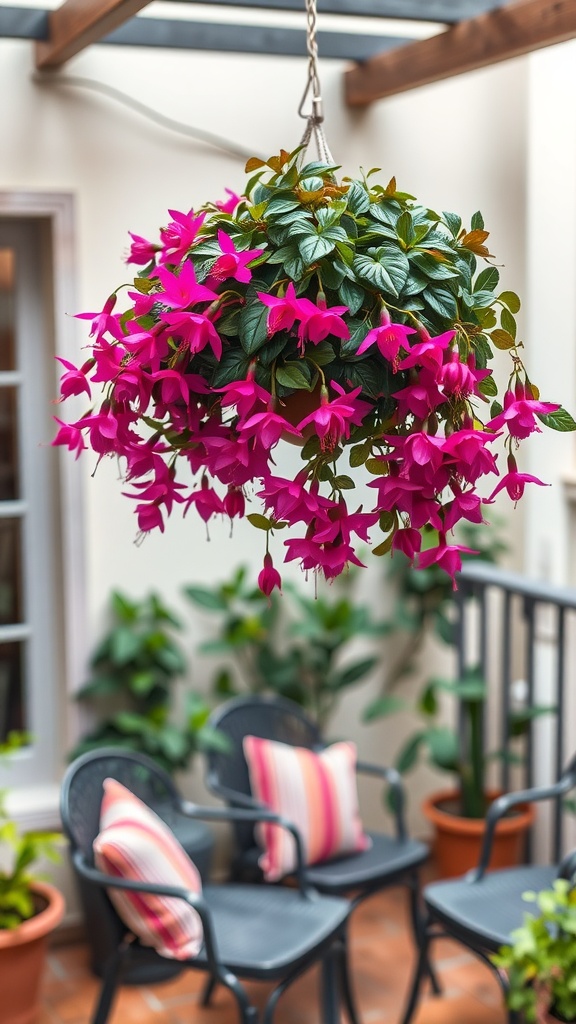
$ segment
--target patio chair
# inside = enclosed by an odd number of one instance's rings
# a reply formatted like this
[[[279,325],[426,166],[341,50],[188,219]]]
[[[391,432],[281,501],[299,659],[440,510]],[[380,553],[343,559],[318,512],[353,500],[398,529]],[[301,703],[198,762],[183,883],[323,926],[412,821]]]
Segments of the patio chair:
[[[357,771],[383,780],[390,788],[394,810],[395,834],[368,831],[372,843],[369,849],[305,867],[306,881],[320,893],[335,896],[347,895],[351,897],[352,909],[372,894],[388,886],[398,884],[407,885],[410,896],[411,922],[418,945],[422,927],[418,870],[430,854],[426,845],[408,837],[403,812],[403,789],[400,777],[394,769],[359,761]],[[231,807],[253,808],[262,806],[252,797],[248,768],[243,749],[243,738],[249,735],[315,750],[322,749],[326,746],[315,723],[307,716],[300,706],[289,700],[274,696],[243,696],[229,700],[215,710],[210,717],[210,725],[222,731],[229,739],[229,748],[227,752],[211,751],[206,754],[207,766],[206,782],[209,789]],[[249,881],[262,881],[262,873],[258,867],[259,851],[252,823],[237,821],[234,825],[236,851],[233,863],[233,878]],[[431,979],[435,992],[440,991],[432,971]]]
[[[353,1024],[356,1019],[347,976],[345,931],[350,909],[348,900],[318,896],[304,878],[298,834],[294,834],[298,858],[297,887],[291,889],[233,884],[206,884],[200,897],[185,889],[115,878],[94,867],[93,843],[100,830],[100,813],[104,779],[114,778],[147,805],[170,801],[176,811],[196,819],[247,824],[259,820],[285,825],[278,816],[256,809],[203,808],[183,801],[169,775],[145,755],[106,747],[81,756],[67,768],[61,790],[61,813],[63,828],[70,843],[73,866],[80,877],[100,891],[115,889],[175,897],[183,900],[197,911],[203,927],[203,943],[197,957],[177,962],[183,967],[203,971],[231,991],[237,1002],[240,1024],[257,1024],[259,1016],[240,979],[253,979],[276,982],[263,1010],[263,1024],[271,1024],[277,1001],[286,988],[312,964],[322,962],[322,1024],[338,1024],[340,996]],[[118,941],[108,962],[91,1024],[105,1024],[124,971],[135,964],[156,964],[163,957],[133,938],[110,903],[110,912],[116,917]]]
[[[487,872],[497,822],[519,804],[550,799],[561,799],[576,786],[576,758],[574,758],[557,783],[543,787],[536,787],[501,796],[490,806],[486,820],[486,829],[478,865],[474,870],[459,878],[429,883],[423,890],[426,918],[420,941],[419,954],[402,1024],[409,1024],[417,1006],[429,961],[430,944],[435,938],[451,937],[466,946],[493,970],[505,996],[507,991],[507,978],[491,964],[490,955],[509,942],[512,931],[522,925],[527,906],[521,895],[528,890],[538,891],[549,888],[556,877],[573,878],[576,873],[576,852],[571,852],[560,863],[544,865],[526,865]],[[508,1010],[508,1024],[519,1024],[521,1018],[514,1010]]]

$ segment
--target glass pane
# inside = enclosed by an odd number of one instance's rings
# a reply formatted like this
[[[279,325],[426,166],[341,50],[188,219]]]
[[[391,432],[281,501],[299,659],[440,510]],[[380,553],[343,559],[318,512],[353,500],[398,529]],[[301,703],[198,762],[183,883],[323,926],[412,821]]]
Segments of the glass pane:
[[[21,521],[17,519],[0,519],[0,624],[6,625],[23,622],[22,592],[21,539]]]
[[[20,488],[19,471],[17,413],[18,391],[16,387],[9,386],[0,388],[0,501],[17,500],[20,496],[19,492]]]
[[[15,353],[14,298],[14,250],[0,248],[0,371],[16,370]]]
[[[26,718],[24,704],[24,642],[9,642],[0,645],[0,742],[4,741],[11,730],[21,730],[25,728]]]

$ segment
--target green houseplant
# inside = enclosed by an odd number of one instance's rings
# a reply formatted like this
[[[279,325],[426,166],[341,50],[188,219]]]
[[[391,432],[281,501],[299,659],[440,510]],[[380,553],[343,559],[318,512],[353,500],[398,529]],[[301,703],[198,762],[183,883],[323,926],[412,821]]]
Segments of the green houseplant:
[[[228,664],[217,669],[212,687],[219,697],[228,697],[247,690],[257,693],[271,691],[302,704],[323,730],[344,691],[364,679],[380,661],[375,653],[351,660],[347,653],[352,640],[359,636],[377,636],[386,630],[387,626],[374,620],[368,607],[355,601],[352,593],[353,575],[335,581],[329,592],[313,598],[303,594],[299,588],[286,585],[282,599],[272,593],[267,600],[261,590],[251,585],[245,566],[240,566],[228,580],[211,587],[191,585],[185,588],[186,595],[196,606],[217,616],[217,637],[201,643],[200,652],[225,658]]]
[[[173,634],[182,628],[178,618],[154,592],[139,601],[115,591],[110,598],[109,627],[91,656],[91,677],[78,692],[77,699],[95,711],[99,720],[95,727],[83,737],[70,754],[71,760],[88,750],[106,746],[117,746],[140,751],[152,757],[170,772],[188,767],[196,751],[220,745],[223,739],[206,724],[210,711],[208,703],[195,692],[185,694],[183,714],[179,714],[175,704],[174,686],[187,669],[185,656]]]
[[[64,901],[61,893],[44,879],[44,874],[35,867],[41,859],[58,860],[60,855],[57,846],[59,834],[42,831],[21,832],[9,815],[6,806],[6,791],[0,792],[0,853],[1,857],[0,878],[0,989],[2,1005],[1,1015],[3,1024],[31,1024],[39,1014],[40,987],[44,968],[48,937],[61,921],[64,913]],[[26,743],[26,736],[14,733],[0,747],[0,756],[5,757]]]
[[[550,1016],[561,1021],[576,1022],[576,891],[567,879],[556,879],[551,889],[524,893],[524,899],[536,904],[539,914],[525,914],[523,926],[513,931],[511,944],[501,948],[498,954],[492,957],[493,963],[506,974],[509,988],[507,1001],[510,1008],[523,1014],[526,1021],[543,1023]]]

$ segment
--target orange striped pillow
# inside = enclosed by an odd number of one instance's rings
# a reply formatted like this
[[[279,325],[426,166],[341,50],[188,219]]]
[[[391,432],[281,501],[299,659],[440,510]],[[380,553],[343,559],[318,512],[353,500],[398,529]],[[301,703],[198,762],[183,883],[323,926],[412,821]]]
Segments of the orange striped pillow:
[[[347,853],[362,851],[369,847],[370,840],[363,831],[359,813],[356,779],[356,746],[350,742],[338,742],[319,752],[253,736],[245,736],[243,747],[248,766],[252,793],[259,801],[294,824],[302,836],[305,863],[311,864],[319,863]],[[258,862],[267,881],[274,882],[296,869],[296,853],[293,837],[285,829],[273,824],[263,823],[258,826],[257,834],[264,851]]]
[[[197,869],[167,825],[139,799],[116,780],[109,778],[104,781],[104,794],[101,807],[100,832],[93,844],[96,867],[112,876],[147,882],[181,887],[199,895],[203,889]],[[198,913],[182,899],[110,888],[108,893],[119,915],[127,926],[140,940],[143,945],[154,947],[161,956],[182,960],[196,956],[203,943],[203,929]]]

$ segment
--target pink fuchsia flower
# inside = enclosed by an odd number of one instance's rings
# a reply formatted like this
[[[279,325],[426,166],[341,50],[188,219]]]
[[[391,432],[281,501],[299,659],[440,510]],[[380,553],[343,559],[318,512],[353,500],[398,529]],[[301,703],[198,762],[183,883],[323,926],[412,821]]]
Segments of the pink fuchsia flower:
[[[152,529],[159,528],[162,533],[165,528],[162,512],[158,504],[143,503],[136,506],[136,511],[138,519],[138,524],[139,530],[143,533],[150,532]]]
[[[160,282],[162,288],[156,295],[156,300],[160,300],[166,305],[174,309],[183,310],[200,302],[213,301],[219,297],[207,286],[197,283],[194,267],[191,261],[186,260],[178,276],[163,267],[158,267],[154,275]]]
[[[476,369],[474,353],[470,353],[466,363],[461,362],[458,349],[454,349],[450,352],[449,359],[439,369],[436,379],[443,389],[446,396],[459,399],[466,398],[472,394],[478,394],[478,383],[493,372],[489,369]]]
[[[242,283],[247,283],[251,280],[252,272],[246,265],[262,254],[265,250],[261,249],[238,251],[231,237],[221,228],[218,232],[218,241],[222,254],[211,267],[209,278],[209,282],[221,282],[230,278],[235,279]]]
[[[332,579],[341,573],[349,562],[364,567],[357,557],[351,545],[340,543],[318,543],[314,536],[312,528],[309,527],[306,538],[291,538],[284,542],[287,548],[286,561],[299,559],[304,571],[314,570],[312,571],[322,570],[327,579]]]
[[[400,550],[412,563],[421,548],[421,535],[418,529],[411,528],[398,529],[394,534],[392,541],[392,550]]]
[[[245,501],[244,494],[241,488],[233,485],[229,485],[227,492],[223,500],[224,509],[231,521],[234,517],[243,518],[245,510]]]
[[[434,409],[446,401],[446,397],[440,389],[433,374],[422,369],[415,381],[410,383],[404,388],[391,394],[398,402],[398,414],[401,419],[405,419],[407,414],[411,413],[420,420],[424,421]]]
[[[282,582],[280,574],[274,567],[271,555],[267,552],[264,557],[264,566],[258,576],[258,587],[268,598],[275,588],[281,590]]]
[[[278,331],[290,331],[296,320],[304,316],[304,311],[300,309],[303,300],[297,298],[294,286],[291,281],[287,287],[285,296],[281,297],[259,292],[257,294],[260,301],[270,309],[267,320],[267,332],[270,337]]]
[[[229,197],[226,201],[217,201],[215,204],[218,209],[223,213],[231,215],[244,197],[238,195],[233,191],[225,187],[225,191]]]
[[[265,479],[263,489],[256,493],[258,497],[263,499],[266,509],[272,509],[274,516],[277,520],[288,520],[291,524],[301,521],[308,524],[313,518],[321,513],[322,508],[328,505],[328,499],[323,498],[318,495],[318,483],[313,483],[308,490],[305,485],[307,478],[307,469],[303,469],[293,480],[269,475]]]
[[[330,335],[347,340],[350,335],[348,327],[342,319],[341,314],[348,312],[348,306],[340,306],[328,307],[323,293],[319,293],[316,305],[307,298],[298,299],[299,316],[302,318],[298,333],[302,350],[306,341],[310,341],[315,345],[326,339]]]
[[[436,372],[442,364],[444,351],[449,345],[455,336],[456,332],[452,330],[439,336],[433,337],[428,336],[425,340],[412,346],[409,355],[398,364],[402,370],[417,366],[423,367]]]
[[[120,371],[125,360],[127,354],[123,345],[117,343],[111,344],[103,338],[99,344],[93,346],[93,353],[94,371],[91,377],[91,381],[95,383],[108,383],[114,380]]]
[[[138,482],[133,485],[138,493],[122,492],[125,496],[156,505],[165,504],[167,515],[171,513],[174,503],[182,503],[185,499],[179,492],[184,490],[184,485],[176,482],[176,475],[173,467],[168,467],[161,458],[156,458],[153,470],[154,476],[152,480]]]
[[[300,438],[300,432],[284,419],[269,408],[265,411],[256,413],[238,427],[241,436],[245,438],[255,437],[260,445],[267,450],[276,444],[283,435],[288,433]]]
[[[333,542],[350,542],[351,534],[354,533],[365,541],[369,541],[368,531],[377,521],[379,516],[378,512],[363,513],[360,506],[355,513],[349,513],[345,500],[341,497],[337,502],[331,502],[329,506],[325,508],[315,522],[314,536],[316,541],[320,543]]]
[[[139,367],[127,365],[125,369],[121,369],[114,381],[114,400],[119,403],[130,403],[137,404],[139,416],[144,413],[150,401],[152,390],[152,382],[149,375]]]
[[[207,476],[203,476],[201,484],[201,487],[190,494],[186,501],[186,507],[185,511],[187,512],[190,506],[194,504],[201,518],[207,523],[212,516],[216,514],[223,514],[225,510],[224,505],[222,500],[210,485]]]
[[[333,451],[341,438],[348,438],[350,434],[350,425],[361,425],[365,415],[374,408],[371,404],[358,398],[362,389],[360,386],[347,393],[338,383],[333,381],[332,386],[339,396],[330,402],[327,388],[323,385],[321,389],[320,407],[304,418],[297,426],[297,431],[303,431],[307,425],[312,425],[321,440],[321,447],[323,451]]]
[[[86,447],[81,429],[72,424],[68,424],[59,419],[54,417],[55,421],[59,424],[59,429],[55,437],[51,442],[52,446],[65,446],[72,452],[76,452],[75,457],[77,460],[81,453]]]
[[[267,405],[271,400],[271,394],[255,382],[252,369],[245,380],[235,381],[214,390],[223,393],[222,406],[235,405],[239,415],[243,420],[258,402],[262,402]]]
[[[496,456],[487,448],[487,444],[496,440],[500,435],[470,428],[457,431],[443,441],[443,451],[448,465],[452,464],[454,473],[471,483],[475,483],[480,476],[490,473],[498,473],[496,465]]]
[[[559,404],[542,402],[533,398],[531,391],[527,392],[526,387],[518,381],[515,392],[508,390],[504,396],[504,407],[502,413],[490,420],[485,426],[496,431],[506,424],[511,436],[520,439],[526,438],[533,432],[541,432],[536,422],[536,415],[552,413],[560,408]]]
[[[417,568],[423,569],[435,564],[444,570],[453,579],[453,588],[456,589],[455,576],[462,566],[461,553],[479,554],[479,552],[462,545],[447,545],[445,532],[440,531],[438,546],[429,548],[420,553]]]
[[[158,335],[157,331],[143,331],[135,321],[127,321],[128,334],[122,340],[123,347],[139,365],[154,371],[159,369],[162,361],[168,357],[170,350],[166,336]]]
[[[387,309],[383,308],[381,312],[381,322],[379,326],[370,330],[366,337],[361,343],[357,351],[357,355],[364,354],[374,343],[382,356],[392,364],[394,372],[397,372],[400,348],[409,350],[410,346],[407,340],[408,335],[416,333],[414,328],[399,324],[392,323]]]
[[[75,318],[80,319],[91,320],[90,337],[95,337],[96,341],[99,341],[105,333],[110,333],[115,339],[121,339],[123,335],[118,316],[111,314],[114,308],[117,300],[117,296],[114,292],[106,301],[103,308],[99,313],[91,312],[87,312],[75,314]]]
[[[167,211],[173,219],[168,226],[160,231],[161,246],[160,264],[179,264],[193,245],[207,213],[195,215],[192,209],[187,214],[174,210]]]
[[[134,265],[146,265],[155,260],[156,253],[160,250],[160,246],[149,241],[141,236],[129,232],[132,241],[126,263]]]
[[[446,531],[450,530],[462,519],[479,524],[483,522],[480,497],[472,491],[466,491],[455,495],[453,500],[443,507],[443,513],[444,527]]]
[[[516,461],[513,455],[509,455],[507,462],[508,466],[508,471],[499,482],[485,503],[492,503],[495,497],[501,490],[506,489],[509,496],[515,503],[520,500],[523,495],[526,483],[534,483],[540,486],[549,486],[544,482],[532,475],[519,473]]]
[[[162,322],[168,325],[169,333],[189,349],[191,355],[202,351],[208,344],[213,351],[215,358],[219,361],[222,355],[222,341],[211,320],[203,314],[185,311],[167,313],[162,316]]]
[[[55,358],[64,366],[66,371],[62,376],[60,380],[60,388],[62,399],[65,399],[73,395],[79,395],[85,392],[91,397],[91,392],[90,385],[86,377],[86,373],[90,371],[94,364],[94,359],[90,359],[79,369],[73,364],[62,357],[56,356]]]
[[[87,428],[89,432],[90,445],[99,455],[108,454],[118,450],[117,441],[119,423],[117,416],[103,406],[100,411],[88,416],[83,417],[73,425],[81,429]]]

